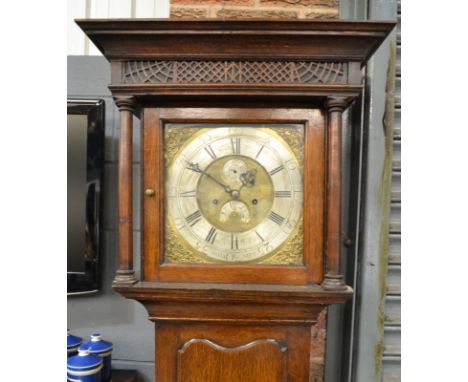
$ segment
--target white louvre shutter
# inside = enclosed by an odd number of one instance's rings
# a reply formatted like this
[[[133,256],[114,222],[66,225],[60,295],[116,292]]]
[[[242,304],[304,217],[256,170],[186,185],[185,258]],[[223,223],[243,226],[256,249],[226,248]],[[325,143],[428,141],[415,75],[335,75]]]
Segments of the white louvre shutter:
[[[384,334],[384,343],[382,359],[382,382],[394,382],[401,381],[401,245],[401,223],[400,219],[401,211],[401,161],[400,157],[401,147],[401,64],[401,1],[398,1],[398,8],[397,60],[395,94],[394,136],[393,147],[392,186],[390,213],[390,223],[388,261],[388,267],[386,281],[386,290]]]

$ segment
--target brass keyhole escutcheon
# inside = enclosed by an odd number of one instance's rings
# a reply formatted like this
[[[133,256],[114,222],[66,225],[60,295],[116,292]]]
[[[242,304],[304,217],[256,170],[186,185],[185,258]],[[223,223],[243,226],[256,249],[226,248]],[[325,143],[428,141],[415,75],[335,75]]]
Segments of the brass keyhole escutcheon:
[[[145,191],[145,195],[149,197],[153,197],[155,194],[155,190],[152,188],[147,188]]]

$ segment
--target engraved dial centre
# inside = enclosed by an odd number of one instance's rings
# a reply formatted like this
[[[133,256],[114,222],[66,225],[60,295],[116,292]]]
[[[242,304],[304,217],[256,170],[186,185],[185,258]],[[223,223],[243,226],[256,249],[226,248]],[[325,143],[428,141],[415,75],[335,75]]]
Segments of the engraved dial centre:
[[[272,207],[274,196],[273,184],[270,176],[263,166],[254,159],[243,156],[230,155],[215,160],[204,170],[208,176],[202,174],[199,179],[197,187],[197,201],[201,212],[210,224],[221,230],[229,232],[244,232],[250,230],[266,218]],[[255,187],[246,187],[241,180],[241,176],[254,168],[256,172]],[[220,177],[225,184],[231,189],[229,193],[214,183],[211,177]],[[256,200],[255,205],[251,200]],[[214,199],[218,203],[213,203]]]

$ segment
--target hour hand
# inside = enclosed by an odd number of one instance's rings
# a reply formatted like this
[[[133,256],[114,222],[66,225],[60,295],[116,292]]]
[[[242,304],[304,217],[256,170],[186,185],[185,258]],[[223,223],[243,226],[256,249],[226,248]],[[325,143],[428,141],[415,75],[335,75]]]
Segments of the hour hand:
[[[198,163],[193,163],[191,162],[187,164],[187,168],[195,172],[201,173],[202,174],[206,176],[222,187],[227,193],[231,194],[232,191],[230,187],[227,186],[221,182],[216,178],[210,174],[206,172],[200,168]]]
[[[256,178],[256,169],[251,169],[246,172],[241,174],[240,177],[240,181],[242,182],[243,186],[245,186],[249,188],[255,186]]]

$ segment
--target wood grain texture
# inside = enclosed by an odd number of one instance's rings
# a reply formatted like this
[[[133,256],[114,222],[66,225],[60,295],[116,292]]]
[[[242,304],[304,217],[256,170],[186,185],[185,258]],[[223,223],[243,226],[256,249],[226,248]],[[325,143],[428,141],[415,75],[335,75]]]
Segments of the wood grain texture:
[[[283,304],[289,301],[292,304],[326,304],[327,299],[334,303],[344,302],[336,299],[349,298],[352,294],[352,289],[348,287],[346,291],[334,292],[325,291],[318,285],[282,285],[235,283],[230,284],[226,283],[193,283],[171,282],[139,282],[131,287],[121,286],[115,288],[119,292],[125,294],[125,297],[136,299],[143,301],[196,301],[229,302],[233,303],[242,301],[256,303],[262,302]]]
[[[120,257],[119,262],[120,269],[124,269],[128,270],[133,268],[133,230],[132,232],[133,213],[132,204],[133,200],[132,183],[132,135],[133,131],[132,126],[132,112],[127,110],[121,110],[121,133],[119,149],[119,240]]]
[[[143,190],[149,188],[155,189],[156,195],[150,198],[143,196],[143,234],[144,280],[149,281],[211,282],[232,283],[306,284],[311,282],[320,283],[323,277],[323,244],[324,204],[323,200],[325,181],[323,168],[325,127],[323,113],[315,109],[225,108],[154,108],[146,107],[144,113],[144,140],[143,144],[144,158]],[[162,130],[165,122],[179,123],[296,123],[305,125],[305,145],[306,161],[303,181],[305,186],[304,209],[304,266],[251,265],[247,264],[164,264],[164,226],[164,174]]]
[[[324,272],[323,254],[324,254],[324,217],[325,173],[325,120],[323,112],[316,110],[313,118],[308,121],[305,131],[304,164],[304,257],[306,266],[310,271],[308,279],[308,283],[318,284],[322,281]],[[322,254],[321,256],[313,255],[318,253]]]
[[[186,60],[194,59],[211,60],[291,60],[350,61],[365,62],[395,25],[394,21],[365,22],[294,20],[161,20],[76,20],[77,23],[94,43],[108,59],[165,59]]]
[[[89,20],[76,20],[78,24],[109,61],[124,66],[126,61],[140,61],[179,62],[186,61],[199,62],[203,65],[213,65],[217,62],[236,61],[241,66],[261,61],[270,66],[301,62],[328,62],[340,65],[354,65],[352,73],[338,83],[287,83],[268,74],[268,83],[258,83],[250,81],[227,83],[207,83],[202,81],[179,83],[178,77],[171,83],[126,83],[125,70],[113,71],[111,90],[114,95],[133,95],[144,98],[192,97],[192,101],[203,99],[212,101],[220,97],[248,97],[250,102],[260,99],[269,100],[299,98],[311,105],[322,102],[329,95],[358,97],[362,90],[362,73],[359,69],[363,66],[368,58],[379,46],[395,25],[394,21],[372,22],[323,21],[305,20],[114,20]]]
[[[120,111],[120,130],[118,180],[119,190],[118,208],[119,224],[119,268],[113,283],[132,283],[136,282],[133,269],[133,194],[132,185],[133,173],[132,169],[133,147],[133,113],[136,109],[136,99],[133,97],[116,97],[115,101]]]
[[[342,179],[342,114],[347,104],[346,98],[334,98],[330,97],[326,103],[328,114],[327,139],[327,213],[326,248],[327,267],[325,279],[322,285],[325,289],[331,290],[338,289],[346,289],[341,271],[342,225],[341,219]]]
[[[155,379],[159,382],[199,381],[199,379],[178,379],[178,375],[186,378],[186,371],[177,367],[182,366],[189,367],[197,378],[202,377],[207,377],[203,382],[236,381],[244,381],[244,379],[231,379],[237,377],[236,373],[243,372],[248,381],[277,381],[308,382],[311,325],[292,326],[284,325],[267,326],[249,325],[240,325],[185,323],[181,324],[171,323],[158,323],[156,327],[156,374]],[[258,365],[254,358],[247,359],[241,352],[233,353],[234,357],[226,357],[226,351],[208,352],[206,346],[192,353],[193,359],[199,359],[198,364],[192,363],[178,364],[180,353],[186,344],[201,339],[209,341],[220,347],[231,349],[241,348],[251,343],[261,345],[261,348],[250,347],[256,354]],[[217,375],[203,373],[205,368],[218,372],[230,371],[225,378],[216,379]],[[234,370],[236,365],[251,368],[251,371]],[[209,363],[205,363],[200,357],[209,355]],[[264,364],[269,364],[270,371],[265,371]],[[263,373],[274,379],[264,379]]]
[[[223,100],[225,104],[267,104],[282,103],[282,107],[292,103],[306,105],[310,107],[317,106],[322,108],[327,97],[331,95],[339,97],[357,98],[361,93],[363,88],[363,84],[272,84],[268,83],[260,84],[256,83],[244,84],[205,83],[199,84],[180,84],[176,83],[146,84],[120,84],[110,85],[109,88],[113,94],[126,95],[134,95],[145,101],[156,102],[158,106],[164,103],[166,104],[170,102],[178,106],[186,104],[195,105],[204,102],[204,106],[218,103]]]
[[[143,159],[142,204],[142,219],[143,227],[142,234],[143,274],[144,279],[153,280],[157,278],[157,270],[161,266],[164,241],[164,162],[163,133],[160,116],[159,109],[149,108],[145,108],[143,114]],[[145,189],[152,189],[156,192],[151,198],[145,195]]]
[[[159,321],[216,322],[247,323],[258,323],[269,324],[278,323],[301,324],[314,322],[325,305],[342,303],[352,297],[352,289],[348,287],[344,290],[336,291],[326,291],[319,285],[296,285],[242,284],[155,282],[140,282],[132,286],[120,286],[115,288],[118,292],[127,298],[138,300],[146,307],[151,320]]]
[[[178,351],[177,358],[177,382],[207,382],[211,381],[236,382],[286,382],[287,364],[286,347],[278,341],[273,339],[260,339],[235,347],[225,347],[206,339],[198,339],[194,338],[184,343]],[[204,367],[199,367],[202,363]]]

